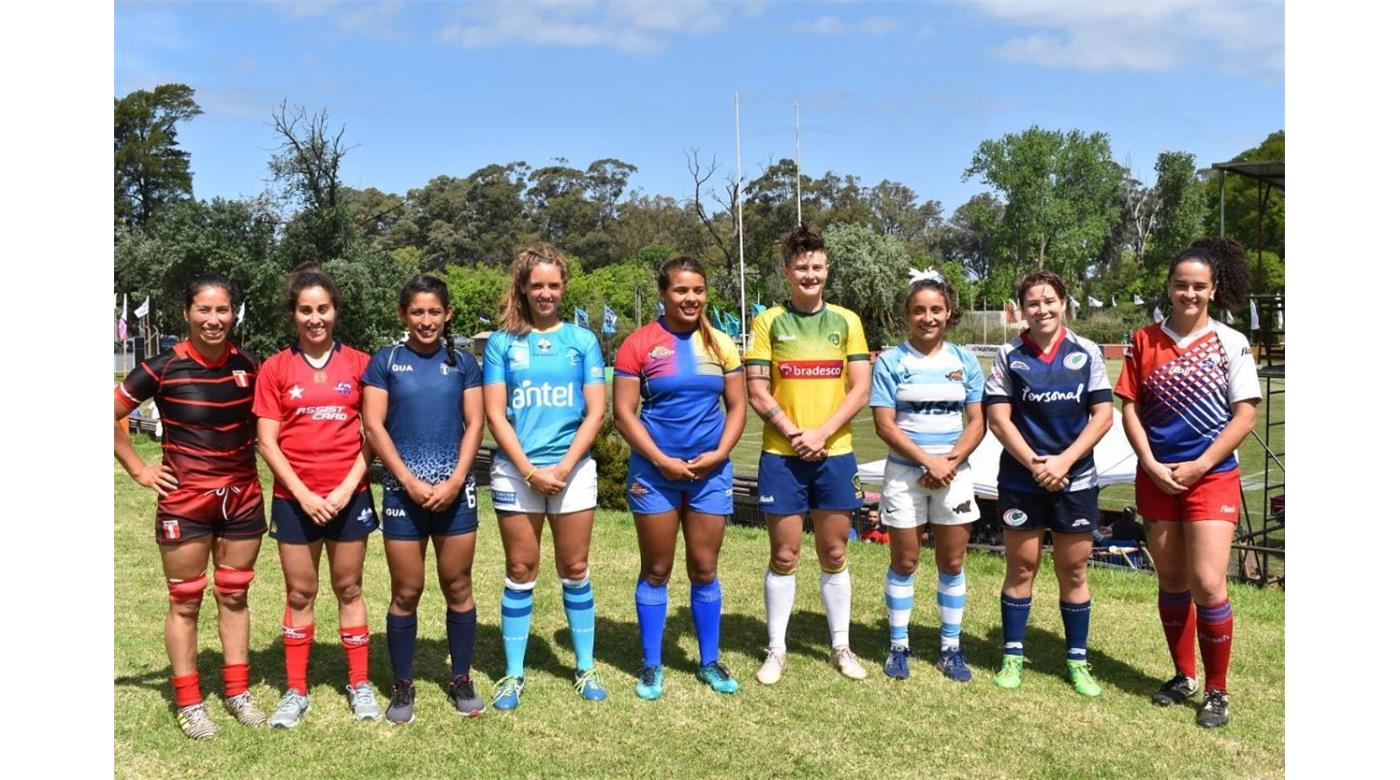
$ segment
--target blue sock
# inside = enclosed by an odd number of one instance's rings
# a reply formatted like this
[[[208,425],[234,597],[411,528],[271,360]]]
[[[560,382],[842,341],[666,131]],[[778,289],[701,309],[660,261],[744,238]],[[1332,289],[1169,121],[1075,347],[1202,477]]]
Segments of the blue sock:
[[[501,627],[506,663],[506,677],[524,677],[524,659],[528,640],[533,609],[533,595],[534,581],[527,583],[515,583],[507,577],[501,608]]]
[[[563,591],[563,600],[576,659],[576,669],[584,672],[593,668],[593,655],[595,620],[594,598],[589,577],[586,571],[584,576],[578,580],[562,579]]]
[[[1001,608],[1003,643],[1003,653],[1007,655],[1024,655],[1023,643],[1030,614],[1032,600],[1030,596],[1020,599],[1008,596],[1004,592],[1001,596]]]
[[[416,614],[402,616],[389,612],[386,618],[387,643],[395,679],[411,681],[413,677],[412,669],[416,646],[417,622]]]
[[[900,575],[892,569],[887,569],[884,586],[884,592],[891,648],[907,648],[909,644],[908,635],[908,626],[914,602],[915,576],[913,572],[907,575]]]
[[[666,584],[653,585],[643,578],[638,580],[635,593],[635,601],[640,633],[644,667],[660,666],[661,648],[668,605],[668,589]]]
[[[453,677],[469,674],[472,665],[477,625],[477,611],[474,605],[471,609],[456,613],[449,608],[446,614],[446,626],[451,659],[451,672]]]
[[[1087,661],[1087,642],[1089,631],[1091,612],[1091,600],[1080,603],[1071,603],[1060,600],[1060,610],[1064,627],[1068,661]]]
[[[700,658],[700,664],[704,666],[718,661],[720,637],[720,620],[723,599],[720,582],[717,578],[711,582],[703,584],[691,583],[690,602],[692,616],[698,639]]]
[[[940,613],[940,650],[959,649],[961,625],[966,599],[965,575],[962,571],[952,574],[938,571],[937,600]]]

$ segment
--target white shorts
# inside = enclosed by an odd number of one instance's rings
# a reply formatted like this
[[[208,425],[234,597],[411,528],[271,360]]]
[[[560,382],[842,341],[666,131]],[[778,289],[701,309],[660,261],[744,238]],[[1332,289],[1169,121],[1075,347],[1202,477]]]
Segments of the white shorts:
[[[981,517],[975,498],[971,467],[966,463],[961,464],[955,472],[953,480],[947,488],[929,490],[917,481],[925,472],[921,466],[908,466],[886,459],[880,506],[881,523],[891,528],[916,528],[925,524],[958,525],[974,522]]]
[[[576,512],[595,508],[597,503],[597,486],[596,463],[590,456],[578,463],[565,479],[565,487],[558,493],[552,496],[545,496],[528,485],[520,472],[509,460],[497,457],[492,462],[490,487],[494,509],[498,512],[546,513],[555,515]]]

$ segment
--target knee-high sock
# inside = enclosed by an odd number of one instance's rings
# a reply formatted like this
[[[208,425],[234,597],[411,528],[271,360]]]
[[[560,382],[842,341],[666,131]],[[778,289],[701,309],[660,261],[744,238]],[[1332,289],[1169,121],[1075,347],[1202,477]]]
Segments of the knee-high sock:
[[[348,678],[350,686],[369,681],[369,660],[370,634],[368,625],[360,626],[341,626],[339,632],[342,647],[347,659]]]
[[[717,578],[711,582],[703,584],[691,583],[690,598],[690,608],[698,640],[700,660],[702,666],[717,662],[719,653],[720,633],[720,620],[723,598],[720,582]]]
[[[1197,612],[1189,591],[1174,593],[1159,590],[1158,604],[1159,616],[1176,672],[1191,678],[1196,678],[1196,659],[1195,636],[1197,632]]]
[[[1065,634],[1067,661],[1087,661],[1087,644],[1091,614],[1091,599],[1081,603],[1071,603],[1060,600],[1060,610]]]
[[[1214,606],[1196,605],[1198,613],[1197,629],[1203,664],[1205,671],[1205,687],[1207,691],[1212,690],[1227,691],[1227,678],[1232,646],[1233,618],[1230,602],[1228,598]]]
[[[295,690],[305,696],[307,692],[307,669],[311,647],[314,640],[315,627],[314,623],[303,626],[292,626],[292,610],[287,606],[284,611],[284,656],[288,689]]]
[[[965,574],[961,571],[953,574],[938,571],[937,598],[940,615],[940,650],[955,650],[960,648],[960,633],[966,598]]]
[[[451,660],[451,674],[455,678],[461,675],[469,675],[473,660],[477,626],[477,611],[475,605],[461,612],[455,612],[449,608],[446,613],[446,627]]]
[[[887,569],[884,586],[884,592],[891,647],[908,647],[908,625],[914,603],[915,589],[915,574],[901,575],[891,569]]]
[[[666,584],[653,585],[644,578],[640,578],[636,586],[635,597],[644,667],[660,666],[661,648],[668,606],[668,588]]]
[[[794,572],[780,573],[776,572],[770,567],[765,576],[764,591],[766,619],[769,637],[768,649],[781,653],[786,652],[785,636],[790,616],[794,605],[796,578]]]
[[[827,617],[831,641],[833,649],[849,645],[849,636],[851,585],[848,566],[843,565],[839,571],[833,572],[822,571],[820,578],[820,595]]]
[[[564,605],[576,659],[576,669],[586,671],[593,667],[593,656],[595,621],[594,597],[587,570],[583,577],[576,580],[562,579]]]
[[[389,612],[386,617],[386,630],[388,650],[395,680],[413,681],[413,662],[416,649],[417,623],[417,614],[399,615]]]
[[[529,634],[533,609],[533,590],[536,584],[533,580],[527,583],[516,583],[507,577],[501,606],[502,634],[506,664],[506,676],[515,677],[524,677],[524,661]]]
[[[1031,596],[1019,599],[1002,592],[1001,599],[1001,607],[1003,646],[1003,653],[1007,655],[1024,655],[1024,639],[1031,609]]]

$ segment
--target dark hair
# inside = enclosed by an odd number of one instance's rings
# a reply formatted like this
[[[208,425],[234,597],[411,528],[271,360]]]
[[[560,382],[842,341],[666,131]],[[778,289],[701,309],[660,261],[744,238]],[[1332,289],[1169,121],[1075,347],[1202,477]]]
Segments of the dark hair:
[[[707,276],[703,265],[697,260],[689,256],[682,255],[673,258],[662,264],[658,270],[657,281],[659,292],[664,293],[670,288],[670,275],[674,272],[690,272],[698,274],[707,281]],[[699,330],[706,349],[715,360],[722,363],[723,357],[714,338],[712,329],[706,318],[707,310],[702,306],[699,319]]]
[[[820,234],[809,229],[805,222],[798,224],[796,229],[784,236],[781,243],[782,258],[785,266],[791,263],[794,259],[810,253],[819,251],[826,252],[826,246]]]
[[[1042,285],[1050,285],[1062,302],[1068,299],[1067,289],[1064,282],[1060,276],[1052,271],[1038,270],[1026,274],[1017,283],[1017,303],[1024,306],[1026,294],[1033,288]]]
[[[184,287],[184,307],[187,311],[193,304],[194,299],[198,293],[207,288],[214,287],[222,289],[229,295],[231,305],[236,302],[239,296],[238,290],[232,281],[226,276],[217,272],[202,272],[191,278]]]
[[[931,290],[937,291],[943,296],[950,313],[945,325],[945,329],[957,325],[961,318],[962,312],[958,304],[957,295],[951,284],[945,279],[936,280],[932,279],[924,279],[911,284],[904,298],[902,309],[907,316],[911,301],[916,294],[922,291]]]
[[[339,291],[331,277],[322,270],[318,262],[312,261],[298,266],[288,277],[283,306],[290,312],[295,312],[300,293],[308,288],[321,287],[330,295],[333,307],[338,311],[342,308],[342,299]]]
[[[1215,299],[1218,305],[1226,309],[1233,309],[1244,303],[1248,293],[1249,280],[1245,248],[1239,241],[1228,237],[1207,237],[1198,239],[1172,261],[1167,274],[1168,284],[1178,264],[1187,261],[1200,262],[1208,267],[1215,289]]]
[[[400,312],[405,312],[414,297],[419,294],[431,294],[437,297],[445,310],[451,306],[449,289],[444,281],[437,277],[429,274],[419,274],[406,281],[400,292],[398,306]],[[450,366],[456,366],[454,338],[450,331],[448,321],[444,321],[443,337],[447,350],[446,362]]]

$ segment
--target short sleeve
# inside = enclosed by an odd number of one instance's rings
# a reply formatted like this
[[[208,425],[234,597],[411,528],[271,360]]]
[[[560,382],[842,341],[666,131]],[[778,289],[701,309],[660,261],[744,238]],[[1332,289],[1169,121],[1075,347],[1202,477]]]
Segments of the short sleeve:
[[[1125,350],[1123,366],[1114,393],[1127,402],[1135,402],[1139,400],[1140,364],[1141,348],[1144,341],[1143,335],[1144,331],[1140,329],[1134,333],[1128,348]]]
[[[280,401],[281,383],[276,380],[280,377],[280,369],[283,362],[276,354],[265,363],[255,384],[252,410],[255,417],[282,421],[283,411]]]
[[[159,387],[159,375],[162,367],[170,358],[169,353],[164,353],[149,361],[144,361],[115,386],[115,395],[131,408],[135,408],[155,395]]]
[[[460,350],[456,350],[458,358],[458,373],[461,378],[463,392],[482,385],[482,373],[473,354]]]
[[[508,345],[509,335],[502,331],[495,331],[488,339],[484,352],[482,370],[482,384],[499,384],[505,382],[505,355]]]
[[[984,385],[984,402],[988,404],[1003,403],[1010,403],[1010,380],[1007,362],[1007,355],[1010,350],[1010,345],[1003,345],[994,356],[990,373]]]
[[[1085,342],[1084,346],[1089,355],[1089,379],[1087,387],[1087,402],[1091,405],[1103,403],[1111,403],[1113,394],[1107,378],[1107,372],[1101,349],[1095,342]]]
[[[605,383],[605,365],[600,344],[597,338],[591,331],[583,330],[585,335],[584,358],[585,375],[583,381],[584,386]]]
[[[978,360],[975,354],[968,350],[961,350],[964,367],[964,375],[965,403],[980,403],[983,399],[985,388],[985,377]]]
[[[642,341],[641,328],[630,333],[620,347],[615,360],[614,368],[615,374],[622,374],[630,376],[641,376],[643,368],[640,352],[640,345]]]
[[[361,382],[366,386],[371,386],[387,391],[389,382],[389,371],[388,367],[393,347],[386,347],[376,352],[366,368]]]
[[[1262,395],[1253,354],[1247,339],[1237,331],[1230,330],[1219,333],[1226,353],[1228,384],[1228,399],[1231,404],[1246,400],[1261,399]]]
[[[770,329],[772,317],[760,315],[752,322],[751,340],[749,348],[744,359],[744,365],[759,365],[766,366],[771,364],[772,352],[770,340]]]
[[[892,353],[888,351],[876,359],[872,375],[869,406],[894,408],[898,382],[890,360],[885,357]]]
[[[869,349],[861,320],[854,312],[847,312],[848,330],[846,346],[846,361],[866,361],[870,360]]]
[[[720,336],[717,340],[721,353],[719,357],[722,365],[722,369],[726,374],[741,369],[741,362],[736,345],[728,336],[721,334],[716,334]]]

